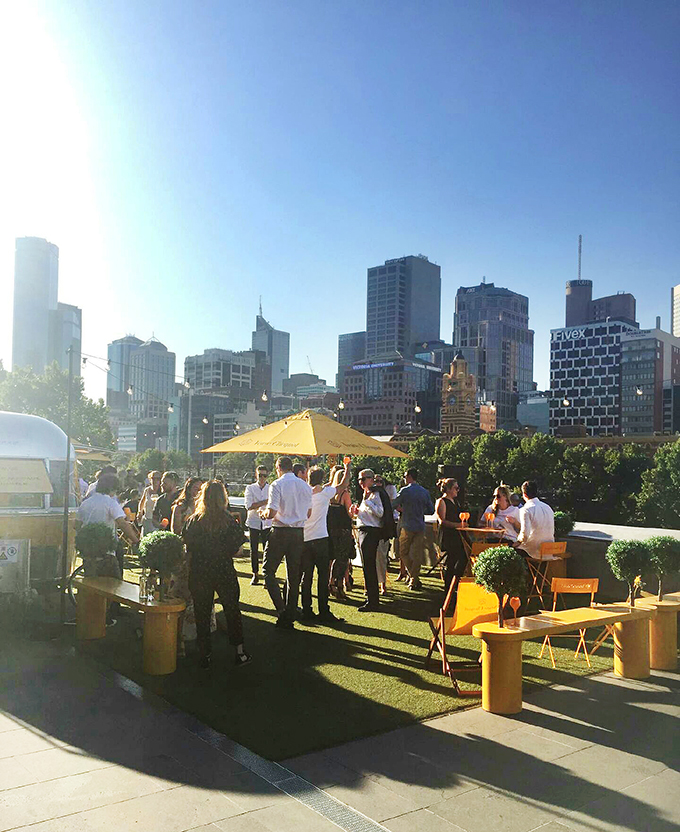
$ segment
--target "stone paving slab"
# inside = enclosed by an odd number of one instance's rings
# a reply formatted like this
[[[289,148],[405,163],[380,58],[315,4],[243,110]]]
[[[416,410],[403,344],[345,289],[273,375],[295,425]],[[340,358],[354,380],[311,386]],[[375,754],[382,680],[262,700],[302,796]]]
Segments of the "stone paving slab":
[[[575,680],[573,684],[543,690],[527,699],[522,714],[503,718],[474,708],[277,764],[265,760],[126,680],[82,657],[60,651],[57,646],[27,644],[17,653],[4,656],[0,665],[0,832],[117,832],[142,828],[167,832],[312,832],[389,830],[393,832],[603,832],[676,832],[680,825],[680,673],[658,673],[645,682],[631,682],[606,675]]]

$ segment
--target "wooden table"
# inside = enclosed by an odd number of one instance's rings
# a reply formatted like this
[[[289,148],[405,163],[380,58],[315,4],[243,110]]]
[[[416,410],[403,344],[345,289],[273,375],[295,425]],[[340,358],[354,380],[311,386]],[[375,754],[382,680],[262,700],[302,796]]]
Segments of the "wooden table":
[[[186,608],[185,602],[179,598],[161,602],[157,601],[139,602],[139,585],[113,578],[97,578],[77,577],[73,582],[79,588],[76,615],[76,633],[79,640],[90,640],[103,638],[106,633],[106,617],[107,601],[117,601],[144,613],[143,654],[143,670],[150,675],[163,675],[175,672],[176,666],[178,627],[178,617]]]
[[[580,608],[556,612],[547,612],[519,618],[515,625],[511,618],[502,629],[493,621],[473,625],[473,635],[482,640],[482,707],[489,712],[500,714],[516,714],[522,710],[522,641],[533,638],[574,631],[583,628],[613,624],[615,641],[614,671],[617,676],[635,679],[649,678],[650,672],[649,621],[656,616],[656,610],[649,606],[637,606],[631,609],[627,603]]]
[[[651,668],[657,670],[676,670],[678,666],[678,646],[677,642],[678,626],[678,612],[680,612],[680,592],[674,593],[665,593],[661,601],[655,596],[645,594],[640,598],[636,600],[636,605],[651,607],[656,611],[656,615],[650,622],[649,632],[650,664]]]

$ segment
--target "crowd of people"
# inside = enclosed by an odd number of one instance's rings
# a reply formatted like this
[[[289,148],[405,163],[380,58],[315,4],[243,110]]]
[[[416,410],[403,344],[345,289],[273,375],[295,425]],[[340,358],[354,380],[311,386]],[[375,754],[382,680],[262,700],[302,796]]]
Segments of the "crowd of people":
[[[317,466],[308,468],[283,455],[276,460],[276,477],[271,483],[267,467],[257,466],[254,482],[245,488],[246,526],[250,544],[251,586],[263,582],[276,613],[276,628],[293,630],[297,621],[335,624],[344,621],[330,609],[330,597],[347,601],[346,590],[353,585],[352,562],[361,561],[366,596],[358,611],[377,612],[387,591],[387,565],[390,555],[401,565],[398,580],[405,580],[412,591],[421,591],[427,520],[433,515],[438,528],[438,547],[445,559],[444,588],[461,579],[468,565],[469,542],[461,522],[460,484],[453,478],[439,480],[440,496],[434,505],[429,492],[418,481],[418,470],[407,469],[400,490],[369,468],[357,474],[358,498],[352,501],[350,460],[327,471]],[[201,664],[206,667],[211,663],[211,633],[216,629],[214,598],[217,594],[225,615],[230,643],[234,646],[237,666],[251,661],[244,647],[243,626],[239,607],[240,591],[234,560],[246,539],[243,529],[229,511],[229,496],[222,481],[189,477],[182,486],[176,473],[151,471],[142,487],[123,488],[130,480],[121,482],[113,470],[103,469],[87,490],[77,513],[80,523],[102,522],[119,531],[134,546],[142,536],[158,529],[169,530],[183,538],[187,555],[170,579],[170,593],[187,601],[180,642],[195,639]],[[521,497],[500,484],[478,522],[486,526],[490,522],[506,542],[528,558],[538,555],[541,543],[555,539],[553,510],[539,498],[535,482],[524,482]],[[122,560],[112,569],[110,561],[103,570],[89,573],[122,577]],[[286,577],[282,588],[276,574],[284,560]],[[313,608],[313,585],[316,572],[317,612]]]

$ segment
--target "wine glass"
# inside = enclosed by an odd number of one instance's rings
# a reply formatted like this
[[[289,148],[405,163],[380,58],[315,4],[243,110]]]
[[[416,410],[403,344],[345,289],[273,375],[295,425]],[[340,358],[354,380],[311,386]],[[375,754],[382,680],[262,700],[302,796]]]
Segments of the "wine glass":
[[[514,596],[509,599],[509,603],[514,613],[514,617],[513,622],[514,626],[517,626],[517,613],[519,608],[521,604],[521,601],[519,597]]]

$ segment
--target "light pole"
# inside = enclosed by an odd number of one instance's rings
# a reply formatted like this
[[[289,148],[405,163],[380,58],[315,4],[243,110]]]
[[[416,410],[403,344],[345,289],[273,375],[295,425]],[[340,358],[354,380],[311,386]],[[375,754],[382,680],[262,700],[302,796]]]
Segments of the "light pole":
[[[66,617],[66,585],[68,566],[68,543],[70,488],[71,444],[71,428],[73,401],[73,350],[70,345],[67,351],[69,358],[68,389],[67,412],[66,439],[65,468],[64,476],[62,546],[61,571],[60,616],[60,623],[64,624]]]
[[[191,459],[191,432],[192,410],[192,398],[193,390],[189,382],[187,380],[185,383],[185,387],[188,388],[188,408],[187,431],[187,453]]]

